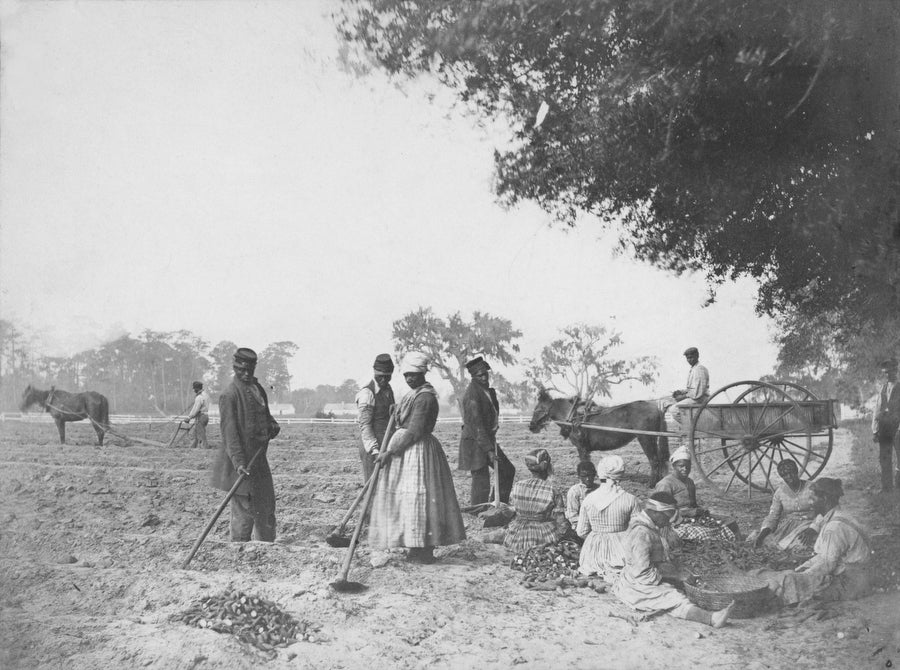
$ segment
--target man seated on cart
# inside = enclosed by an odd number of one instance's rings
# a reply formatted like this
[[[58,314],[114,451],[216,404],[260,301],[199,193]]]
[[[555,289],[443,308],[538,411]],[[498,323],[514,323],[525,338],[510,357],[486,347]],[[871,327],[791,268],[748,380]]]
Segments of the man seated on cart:
[[[710,515],[709,511],[699,506],[696,494],[696,485],[690,476],[691,468],[691,455],[686,446],[680,446],[670,457],[672,471],[657,483],[654,492],[665,492],[671,494],[677,503],[680,519],[671,523],[675,534],[682,539],[699,541],[713,539],[735,540],[737,528],[734,522],[728,525]]]
[[[660,410],[666,413],[667,422],[677,424],[678,428],[674,432],[679,433],[683,437],[685,433],[685,423],[690,417],[689,412],[682,412],[680,408],[699,405],[706,401],[709,397],[709,373],[707,368],[699,363],[699,350],[695,347],[690,347],[684,351],[684,355],[690,367],[686,388],[673,391],[671,395],[661,398],[658,402]]]

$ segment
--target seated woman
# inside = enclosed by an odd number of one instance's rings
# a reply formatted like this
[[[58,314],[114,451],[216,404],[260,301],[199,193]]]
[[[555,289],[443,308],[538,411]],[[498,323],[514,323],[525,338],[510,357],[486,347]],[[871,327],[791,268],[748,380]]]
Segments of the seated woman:
[[[815,530],[808,530],[815,516],[812,499],[809,489],[809,482],[801,480],[799,476],[799,468],[795,460],[786,459],[779,462],[776,470],[783,480],[773,495],[770,510],[759,531],[747,538],[757,547],[767,544],[786,549],[792,546],[810,546],[815,538]]]
[[[691,466],[691,457],[687,447],[681,446],[670,457],[672,472],[660,480],[654,489],[655,492],[666,492],[673,496],[676,501],[681,519],[672,524],[674,533],[683,539],[692,540],[725,539],[731,541],[735,539],[734,532],[713,518],[707,510],[698,506],[695,482],[690,478]]]
[[[510,503],[516,508],[516,516],[507,528],[503,546],[518,554],[523,554],[530,548],[558,541],[566,533],[565,506],[562,492],[548,480],[553,471],[549,452],[545,449],[536,449],[525,456],[525,464],[533,477],[515,482],[510,495]]]
[[[853,517],[839,508],[839,501],[843,494],[841,479],[822,478],[810,483],[814,511],[822,517],[817,519],[820,530],[814,546],[814,556],[794,570],[778,571],[759,569],[750,572],[767,581],[770,589],[786,604],[798,603],[814,598],[824,601],[851,600],[868,595],[872,590],[871,543],[864,529]]]
[[[683,573],[671,561],[668,543],[659,531],[668,525],[678,512],[678,507],[672,495],[665,492],[654,492],[646,502],[642,511],[633,517],[625,541],[625,566],[613,585],[612,593],[628,606],[640,611],[653,611],[666,610],[671,616],[707,624],[716,628],[724,626],[734,604],[715,612],[705,610],[691,603],[687,596],[668,582],[683,581]]]
[[[570,539],[580,544],[584,541],[574,530],[577,526],[581,507],[586,495],[597,488],[596,481],[597,473],[596,466],[590,461],[583,461],[578,464],[576,471],[580,482],[569,488],[566,497],[566,506],[565,515],[570,527],[567,531],[564,539]]]
[[[579,559],[579,571],[585,575],[597,574],[611,583],[625,565],[625,539],[630,521],[633,517],[641,512],[642,508],[637,498],[620,487],[618,483],[625,471],[624,460],[615,454],[600,460],[598,473],[600,486],[586,496],[577,523],[577,534],[584,539]]]

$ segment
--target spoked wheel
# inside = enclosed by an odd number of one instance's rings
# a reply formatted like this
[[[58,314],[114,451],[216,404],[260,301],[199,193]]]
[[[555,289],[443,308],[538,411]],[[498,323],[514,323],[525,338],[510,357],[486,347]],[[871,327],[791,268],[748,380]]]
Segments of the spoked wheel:
[[[786,381],[774,381],[767,384],[782,390],[798,402],[809,418],[809,440],[805,445],[797,442],[799,440],[787,435],[784,446],[787,458],[791,458],[797,462],[800,478],[812,480],[821,472],[829,460],[833,447],[833,431],[834,417],[819,416],[830,407],[813,393],[801,385]],[[753,397],[751,402],[764,402],[771,394],[767,388],[763,387],[751,392]],[[777,476],[768,488],[774,488],[778,483]]]
[[[813,431],[811,410],[791,395],[794,390],[785,386],[757,381],[742,381],[730,384],[718,390],[696,409],[692,410],[692,420],[688,437],[697,471],[703,480],[728,492],[735,486],[745,486],[749,496],[753,489],[761,491],[771,489],[778,477],[776,467],[782,459],[797,460],[801,473],[808,472],[816,458],[812,437]]]

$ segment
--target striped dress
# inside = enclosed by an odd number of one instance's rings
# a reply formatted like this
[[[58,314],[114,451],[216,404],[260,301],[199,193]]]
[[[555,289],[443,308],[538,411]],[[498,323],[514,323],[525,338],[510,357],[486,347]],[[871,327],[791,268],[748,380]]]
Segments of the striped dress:
[[[765,544],[776,544],[782,549],[786,549],[794,544],[799,533],[810,527],[815,515],[813,508],[813,501],[806,481],[802,481],[799,490],[795,492],[787,483],[783,483],[778,487],[773,495],[770,510],[761,527],[771,529],[771,533],[765,540]]]
[[[372,548],[413,547],[426,547],[454,544],[463,541],[466,535],[449,465],[441,444],[432,434],[438,414],[438,402],[436,392],[430,384],[426,383],[404,396],[397,410],[397,423],[400,427],[389,440],[388,450],[393,456],[384,466],[378,478],[373,500],[369,533],[369,543]]]
[[[516,516],[508,527],[503,545],[517,554],[523,554],[530,548],[558,541],[565,532],[565,501],[562,492],[549,481],[534,477],[514,483],[509,502],[516,508]]]
[[[620,488],[617,484],[606,483],[586,496],[582,506],[577,525],[577,534],[585,539],[579,558],[579,571],[585,575],[597,574],[610,581],[620,573],[625,564],[626,549],[625,540],[631,518],[641,512],[641,505],[636,497]]]

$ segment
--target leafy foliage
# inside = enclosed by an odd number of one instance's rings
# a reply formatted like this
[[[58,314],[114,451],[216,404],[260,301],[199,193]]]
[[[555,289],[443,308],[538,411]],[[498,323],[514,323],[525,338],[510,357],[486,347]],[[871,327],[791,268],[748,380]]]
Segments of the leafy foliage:
[[[575,324],[561,329],[562,337],[555,340],[542,349],[539,362],[532,362],[528,375],[534,384],[568,393],[576,393],[586,399],[611,396],[611,387],[632,380],[647,385],[656,379],[656,361],[651,357],[639,357],[631,360],[612,357],[612,351],[622,344],[621,335],[601,325]]]
[[[399,78],[430,72],[458,93],[459,99],[481,115],[508,119],[512,146],[495,154],[497,194],[503,203],[533,200],[570,226],[585,211],[606,225],[618,225],[623,251],[675,272],[704,271],[712,286],[744,274],[759,281],[758,311],[780,318],[787,337],[799,340],[810,333],[801,325],[816,321],[827,341],[807,340],[812,358],[823,354],[822,346],[846,353],[854,337],[883,328],[900,306],[900,146],[898,142],[900,88],[895,47],[900,26],[900,3],[844,3],[828,0],[423,0],[366,0],[346,3],[338,21],[347,42]],[[538,124],[535,114],[542,107],[548,111]]]
[[[434,369],[451,384],[455,398],[460,401],[468,383],[465,368],[466,361],[478,354],[484,355],[489,362],[506,366],[513,364],[520,347],[515,341],[523,335],[520,330],[513,328],[511,321],[478,311],[474,312],[470,320],[465,320],[459,312],[449,315],[446,319],[436,316],[431,309],[421,307],[393,322],[392,333],[396,351],[401,357],[406,352],[416,350],[421,351],[430,357]]]

